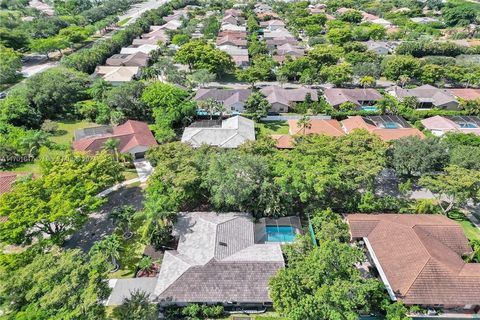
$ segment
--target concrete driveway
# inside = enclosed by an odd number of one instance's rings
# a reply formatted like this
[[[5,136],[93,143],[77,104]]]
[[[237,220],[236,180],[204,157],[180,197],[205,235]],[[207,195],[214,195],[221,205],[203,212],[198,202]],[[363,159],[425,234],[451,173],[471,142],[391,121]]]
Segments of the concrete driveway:
[[[154,169],[150,163],[147,160],[143,159],[139,159],[134,161],[134,163],[138,176],[140,179],[140,181],[146,181],[148,177],[152,174]]]

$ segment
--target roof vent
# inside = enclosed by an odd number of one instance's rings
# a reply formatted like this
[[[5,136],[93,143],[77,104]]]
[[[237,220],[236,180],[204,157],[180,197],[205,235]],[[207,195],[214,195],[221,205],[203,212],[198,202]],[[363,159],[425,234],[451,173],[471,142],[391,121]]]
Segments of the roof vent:
[[[227,247],[227,243],[223,242],[219,242],[219,245],[226,247]]]

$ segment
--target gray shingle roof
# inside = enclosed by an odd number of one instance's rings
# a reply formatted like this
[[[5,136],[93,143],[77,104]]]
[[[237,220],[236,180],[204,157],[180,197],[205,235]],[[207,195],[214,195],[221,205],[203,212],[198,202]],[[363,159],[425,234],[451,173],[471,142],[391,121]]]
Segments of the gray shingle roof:
[[[226,148],[235,148],[249,140],[255,140],[255,134],[254,123],[252,120],[239,116],[235,116],[223,121],[222,122],[222,127],[204,127],[192,126],[185,128],[182,138],[182,142],[188,143],[195,147],[199,147],[204,144]]]
[[[377,90],[369,88],[361,89],[357,88],[353,89],[337,88],[331,88],[329,89],[325,89],[324,92],[325,97],[328,103],[333,106],[338,106],[346,102],[351,102],[359,106],[360,106],[362,101],[377,101],[383,98],[381,94]]]
[[[397,87],[394,90],[394,95],[400,99],[407,97],[416,97],[419,102],[429,102],[436,106],[440,106],[444,105],[448,103],[457,102],[455,96],[447,89],[442,89],[429,85],[425,85],[412,89],[405,89]]]
[[[214,88],[210,89],[202,88],[197,91],[195,96],[195,100],[203,100],[212,99],[219,102],[223,103],[227,107],[228,107],[235,103],[240,102],[245,102],[251,94],[253,92],[249,89],[220,89]]]
[[[180,215],[174,227],[174,233],[179,239],[177,251],[167,251],[163,260],[157,284],[154,292],[159,301],[192,302],[218,302],[231,301],[254,302],[269,302],[267,283],[269,278],[280,268],[284,266],[282,252],[279,244],[275,243],[261,244],[255,244],[255,225],[250,215],[243,213],[227,213],[196,212]]]
[[[283,267],[283,262],[264,262],[260,263],[250,262],[223,262],[213,260],[206,265],[193,267],[186,272],[172,285],[159,295],[160,300],[179,303],[184,302],[250,302],[255,303],[272,301],[268,295],[268,281],[270,276],[274,275],[279,268]]]

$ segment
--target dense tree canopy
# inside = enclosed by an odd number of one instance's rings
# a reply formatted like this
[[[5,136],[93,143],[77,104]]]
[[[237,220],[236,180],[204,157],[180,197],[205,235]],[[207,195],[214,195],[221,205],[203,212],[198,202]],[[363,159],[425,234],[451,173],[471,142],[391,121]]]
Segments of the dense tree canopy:
[[[99,319],[105,317],[105,310],[102,301],[108,298],[109,292],[108,283],[104,280],[107,275],[107,269],[105,264],[95,257],[88,257],[79,250],[63,250],[54,248],[48,252],[40,252],[33,257],[28,257],[7,269],[0,271],[1,284],[0,289],[0,299],[3,308],[9,312],[5,316],[9,319]]]
[[[20,182],[11,191],[0,196],[0,216],[8,217],[8,220],[0,225],[0,239],[7,243],[28,243],[44,234],[50,236],[52,240],[61,243],[66,236],[75,230],[85,222],[88,214],[102,203],[102,199],[96,197],[97,193],[123,179],[120,166],[110,155],[103,153],[95,157],[90,158],[76,154],[69,154],[67,159],[50,160],[44,162],[42,176]]]

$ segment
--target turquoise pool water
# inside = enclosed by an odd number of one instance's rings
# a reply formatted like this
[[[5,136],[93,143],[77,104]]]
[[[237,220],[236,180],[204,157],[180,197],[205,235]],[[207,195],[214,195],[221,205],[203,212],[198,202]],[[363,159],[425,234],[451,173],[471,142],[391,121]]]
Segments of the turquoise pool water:
[[[399,124],[395,122],[385,122],[384,124],[384,128],[389,129],[395,129],[400,128]]]
[[[295,237],[295,231],[293,227],[291,226],[266,226],[267,240],[269,242],[293,242]]]
[[[375,106],[363,106],[361,107],[362,111],[365,111],[374,112],[378,111],[378,108]]]
[[[462,128],[478,128],[478,126],[474,123],[466,122],[468,123],[459,123],[459,126]]]

